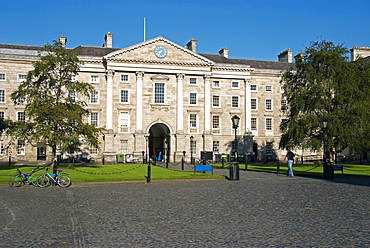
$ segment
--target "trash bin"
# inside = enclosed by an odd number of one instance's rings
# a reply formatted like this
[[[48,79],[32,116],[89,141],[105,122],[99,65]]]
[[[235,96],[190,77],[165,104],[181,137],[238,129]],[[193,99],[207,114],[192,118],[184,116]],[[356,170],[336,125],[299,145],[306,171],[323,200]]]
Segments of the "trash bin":
[[[117,154],[116,157],[116,162],[119,163],[124,163],[124,155],[122,154]]]
[[[324,162],[323,167],[323,178],[328,179],[334,179],[334,166],[332,162]]]

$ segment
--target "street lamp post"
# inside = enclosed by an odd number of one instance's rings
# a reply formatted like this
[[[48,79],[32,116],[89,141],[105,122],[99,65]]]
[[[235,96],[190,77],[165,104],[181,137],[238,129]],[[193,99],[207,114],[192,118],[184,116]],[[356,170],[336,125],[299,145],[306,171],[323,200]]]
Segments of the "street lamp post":
[[[190,163],[193,164],[193,143],[194,137],[192,136],[190,136],[190,155],[191,159]]]
[[[330,163],[329,163],[327,155],[327,143],[326,145],[327,139],[327,132],[328,120],[324,118],[325,119],[320,120],[320,122],[322,126],[324,135],[323,140],[323,177],[327,179],[333,179],[334,177],[334,170]]]
[[[237,162],[238,157],[236,156],[238,156],[237,147],[237,129],[239,125],[240,118],[236,115],[235,115],[231,118],[233,126],[233,127],[235,131],[234,148],[234,162]]]

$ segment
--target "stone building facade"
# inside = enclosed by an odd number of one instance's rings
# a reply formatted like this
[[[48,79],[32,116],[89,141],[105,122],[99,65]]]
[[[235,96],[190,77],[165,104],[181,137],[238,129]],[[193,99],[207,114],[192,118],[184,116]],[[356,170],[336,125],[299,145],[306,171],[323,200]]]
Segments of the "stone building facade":
[[[233,151],[235,135],[231,118],[236,115],[240,118],[239,126],[236,131],[238,153],[260,161],[281,159],[285,152],[277,149],[280,137],[279,126],[285,115],[286,104],[282,96],[280,77],[282,71],[292,66],[292,51],[288,49],[280,54],[277,62],[239,59],[233,59],[228,56],[229,50],[225,47],[220,50],[218,54],[201,54],[196,51],[197,41],[192,38],[186,46],[182,46],[162,37],[154,38],[126,48],[113,48],[113,34],[107,33],[102,47],[81,46],[66,49],[78,55],[80,60],[84,62],[76,79],[80,81],[89,82],[95,86],[96,91],[91,93],[88,107],[91,112],[88,122],[107,129],[105,133],[100,139],[101,143],[98,148],[86,145],[81,156],[91,156],[98,162],[114,163],[118,154],[133,154],[133,158],[141,159],[156,156],[160,153],[171,162],[178,162],[184,156],[187,162],[192,157],[200,160],[202,152],[206,152],[213,160],[217,160],[223,154],[229,154]],[[41,47],[5,44],[0,44],[0,118],[20,119],[24,117],[22,106],[14,106],[9,97],[31,69]],[[46,147],[31,147],[23,141],[15,141],[13,148],[6,152],[2,148],[0,159],[6,161],[10,158],[15,161],[28,161],[47,160],[51,155]],[[66,47],[67,39],[62,35],[58,40]],[[9,140],[3,135],[2,144]]]

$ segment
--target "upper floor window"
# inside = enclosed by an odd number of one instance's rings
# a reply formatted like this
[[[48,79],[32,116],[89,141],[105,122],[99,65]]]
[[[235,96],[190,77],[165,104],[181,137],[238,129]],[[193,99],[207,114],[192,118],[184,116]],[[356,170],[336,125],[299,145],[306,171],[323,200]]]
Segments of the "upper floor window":
[[[77,81],[77,79],[76,75],[70,75],[70,80],[73,81]]]
[[[91,92],[90,93],[90,103],[94,104],[99,103],[99,92],[97,91],[93,91]]]
[[[0,90],[0,103],[5,103],[5,90]]]
[[[220,88],[220,82],[218,81],[213,81],[213,84],[212,84],[214,88]]]
[[[231,84],[231,87],[234,88],[239,88],[239,82],[235,81],[234,80]]]
[[[196,128],[197,126],[197,115],[195,114],[190,114],[189,117],[189,124],[190,128]]]
[[[27,75],[25,74],[18,74],[17,82],[18,80],[18,82],[22,82],[26,80]]]
[[[266,121],[265,125],[266,131],[272,131],[272,118],[266,118],[266,120],[264,121]]]
[[[251,130],[257,130],[257,118],[251,118]]]
[[[212,116],[213,123],[212,126],[214,129],[219,129],[220,127],[220,116],[216,115],[214,116]]]
[[[257,85],[250,85],[250,89],[251,91],[255,91],[256,93],[257,89]]]
[[[251,99],[251,110],[257,110],[257,99]]]
[[[92,112],[90,115],[90,124],[96,126],[98,126],[98,113],[96,112]]]
[[[287,100],[283,99],[281,101],[281,111],[283,111],[283,112],[287,110],[288,109],[287,104]]]
[[[189,104],[192,105],[196,105],[197,103],[197,93],[190,93],[189,98]]]
[[[68,94],[68,96],[71,100],[75,101],[76,99],[76,91],[72,90],[70,90]]]
[[[120,77],[120,82],[129,82],[129,75],[127,74],[121,74]]]
[[[17,112],[17,121],[25,121],[25,112]]]
[[[213,96],[212,101],[212,106],[215,107],[220,107],[220,96]]]
[[[197,78],[190,78],[190,82],[189,83],[193,85],[196,85],[197,83]]]
[[[234,108],[238,108],[239,106],[239,96],[232,96],[232,107]]]
[[[266,106],[266,110],[269,111],[273,110],[272,109],[272,99],[266,99],[265,102]]]
[[[129,132],[130,122],[130,117],[128,112],[122,112],[121,114],[120,112],[119,119],[119,132]]]
[[[90,82],[93,83],[99,83],[99,77],[96,75],[91,75]]]
[[[121,90],[120,93],[120,103],[129,103],[129,94],[128,90]]]
[[[163,83],[155,83],[154,86],[154,103],[165,103],[165,84]]]
[[[272,86],[270,85],[266,85],[266,92],[272,92]]]
[[[4,73],[0,73],[0,81],[5,81],[6,79],[6,74]]]

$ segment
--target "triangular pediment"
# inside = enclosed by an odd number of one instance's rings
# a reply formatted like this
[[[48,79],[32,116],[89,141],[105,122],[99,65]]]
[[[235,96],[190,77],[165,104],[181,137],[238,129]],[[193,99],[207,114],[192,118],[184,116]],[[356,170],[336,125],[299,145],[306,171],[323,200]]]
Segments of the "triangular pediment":
[[[173,42],[162,37],[157,37],[129,47],[121,49],[117,51],[111,53],[104,56],[105,59],[111,61],[123,61],[153,63],[164,63],[187,64],[191,64],[210,65],[214,63],[212,61],[192,51]],[[155,49],[159,46],[163,46],[166,50],[166,54],[163,58],[159,57],[155,53]]]

